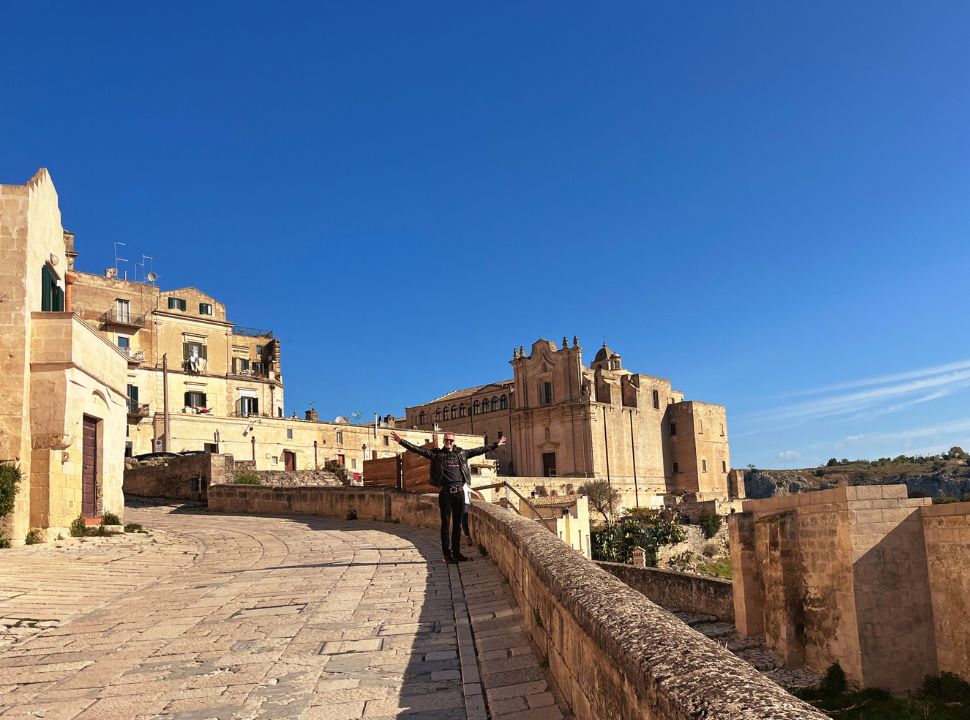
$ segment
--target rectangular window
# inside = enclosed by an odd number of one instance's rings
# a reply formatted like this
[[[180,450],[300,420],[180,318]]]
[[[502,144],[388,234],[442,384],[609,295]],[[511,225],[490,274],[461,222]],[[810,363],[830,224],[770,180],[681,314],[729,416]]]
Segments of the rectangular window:
[[[351,459],[351,469],[356,469],[357,466],[356,459]]]
[[[272,456],[272,463],[274,464],[278,464],[279,462],[279,457],[277,456]]]
[[[206,396],[205,392],[195,391],[188,391],[184,393],[184,402],[186,407],[207,408]]]
[[[343,435],[342,431],[337,431],[336,434],[336,440],[337,444],[342,444],[343,442]]]
[[[551,404],[553,400],[552,383],[548,381],[541,383],[540,392],[540,404]]]
[[[57,278],[53,271],[49,266],[45,264],[42,269],[42,305],[41,310],[51,312],[62,312],[64,309],[64,291],[58,284]]]
[[[652,394],[653,396],[653,405],[654,409],[660,409],[659,396],[659,391],[655,389]]]
[[[235,357],[232,359],[233,371],[234,374],[248,374],[250,369],[250,362],[248,359]]]
[[[129,413],[136,413],[139,406],[139,396],[138,387],[134,385],[128,384],[127,387]]]
[[[677,434],[676,422],[670,422],[670,435],[672,436],[676,436]]]
[[[185,311],[187,308],[187,304],[186,300],[180,298],[172,297],[168,297],[168,309],[172,310],[176,310]]]
[[[130,303],[128,300],[120,299],[116,299],[115,304],[115,320],[122,323],[129,323],[131,318],[130,311]]]
[[[698,433],[700,434],[704,434],[703,421],[702,419],[698,419]]]
[[[243,417],[255,416],[259,414],[258,403],[258,399],[254,397],[248,397],[244,396],[239,398],[239,414]]]
[[[130,349],[130,337],[118,335],[117,338],[117,346],[122,349],[126,350]]]
[[[679,465],[677,462],[673,462],[673,472],[675,473],[679,473]]]
[[[206,315],[210,316],[213,315],[213,306],[208,303],[199,303],[199,313],[202,315]]]
[[[207,358],[207,349],[205,344],[197,341],[188,341],[183,343],[183,359],[188,360],[194,358]]]
[[[702,472],[707,472],[707,464],[706,459],[702,459]]]
[[[726,461],[722,461],[722,472],[726,473],[727,472]]]
[[[287,439],[293,439],[293,430],[291,429],[287,429]]]

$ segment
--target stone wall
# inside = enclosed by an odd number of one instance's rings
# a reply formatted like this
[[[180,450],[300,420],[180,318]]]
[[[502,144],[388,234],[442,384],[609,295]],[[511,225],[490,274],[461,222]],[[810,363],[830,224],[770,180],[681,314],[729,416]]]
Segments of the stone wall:
[[[565,545],[544,527],[496,506],[475,501],[469,514],[474,538],[483,544],[508,580],[530,634],[549,664],[549,669],[576,718],[685,720],[706,717],[722,720],[765,720],[824,719],[824,715],[793,697],[725,649],[686,626],[670,614]],[[438,510],[433,498],[386,489],[312,488],[293,489],[224,485],[210,488],[209,504],[212,511],[241,513],[302,514],[344,517],[352,506],[360,518],[398,521],[410,525],[438,527]]]
[[[165,498],[199,501],[205,501],[209,485],[225,483],[227,475],[231,473],[233,465],[231,457],[226,455],[201,454],[155,460],[137,464],[132,467],[127,467],[124,474],[124,493],[128,496]]]
[[[734,611],[732,585],[730,581],[655,568],[639,568],[631,565],[605,562],[597,562],[598,566],[634,589],[640,592],[653,602],[668,610],[715,616],[722,622],[734,623]]]
[[[238,475],[246,474],[256,476],[263,486],[274,487],[342,486],[340,480],[331,472],[324,470],[275,471],[269,470],[258,471],[238,470],[227,471],[225,482],[232,484]]]
[[[926,554],[921,513],[929,499],[908,499],[904,485],[850,487],[742,503],[744,512],[729,516],[737,630],[746,635],[765,634],[766,644],[790,666],[805,665],[822,674],[831,663],[838,660],[853,685],[903,692],[920,687],[925,676],[938,673]]]
[[[938,665],[940,671],[952,672],[970,681],[970,632],[967,627],[967,618],[970,614],[970,555],[967,551],[970,546],[970,503],[964,502],[923,507],[921,511],[928,566],[928,576],[932,603]]]

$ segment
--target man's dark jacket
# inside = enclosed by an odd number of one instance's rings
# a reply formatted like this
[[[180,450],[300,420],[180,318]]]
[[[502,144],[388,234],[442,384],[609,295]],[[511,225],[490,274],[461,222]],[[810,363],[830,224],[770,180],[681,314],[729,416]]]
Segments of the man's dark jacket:
[[[444,474],[444,460],[442,456],[449,451],[442,448],[423,448],[402,439],[399,443],[407,449],[431,460],[430,473],[430,483],[436,487],[442,487]],[[467,459],[495,450],[499,444],[495,442],[488,445],[472,449],[465,449],[455,446],[452,451],[458,454],[460,472],[464,483],[470,484],[470,471]]]

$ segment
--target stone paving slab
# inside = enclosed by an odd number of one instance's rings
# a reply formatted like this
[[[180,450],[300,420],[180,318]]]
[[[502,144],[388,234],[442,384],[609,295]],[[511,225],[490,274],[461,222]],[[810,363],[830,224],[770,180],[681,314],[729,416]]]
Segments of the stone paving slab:
[[[127,518],[154,530],[153,537],[108,538],[98,545],[17,549],[4,554],[0,580],[18,583],[0,598],[0,614],[48,619],[58,625],[34,628],[0,650],[0,720],[16,718],[210,720],[382,718],[486,720],[491,699],[521,700],[491,712],[491,718],[562,718],[534,657],[494,564],[481,558],[458,567],[441,563],[436,531],[389,524],[304,517],[234,516],[157,506],[130,508]],[[483,662],[482,653],[503,651],[510,659],[503,668]],[[484,651],[482,642],[490,638],[499,645]],[[514,675],[537,679],[513,684]]]

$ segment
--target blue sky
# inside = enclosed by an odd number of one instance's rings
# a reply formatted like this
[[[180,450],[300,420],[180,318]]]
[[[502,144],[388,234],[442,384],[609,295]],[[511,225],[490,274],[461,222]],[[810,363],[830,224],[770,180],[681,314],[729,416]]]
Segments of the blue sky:
[[[578,334],[588,362],[604,337],[632,370],[668,377],[690,398],[727,404],[734,465],[811,466],[833,456],[874,457],[970,444],[970,347],[967,342],[970,205],[970,6],[965,3],[564,3],[168,3],[160,4],[31,2],[5,7],[0,46],[4,80],[0,94],[0,182],[25,182],[39,166],[49,167],[59,190],[65,226],[77,233],[81,268],[97,272],[112,264],[112,241],[123,241],[128,259],[152,254],[163,287],[200,286],[228,304],[232,321],[272,329],[282,338],[288,413],[314,403],[323,415],[393,413],[456,388],[509,377],[512,347]]]

